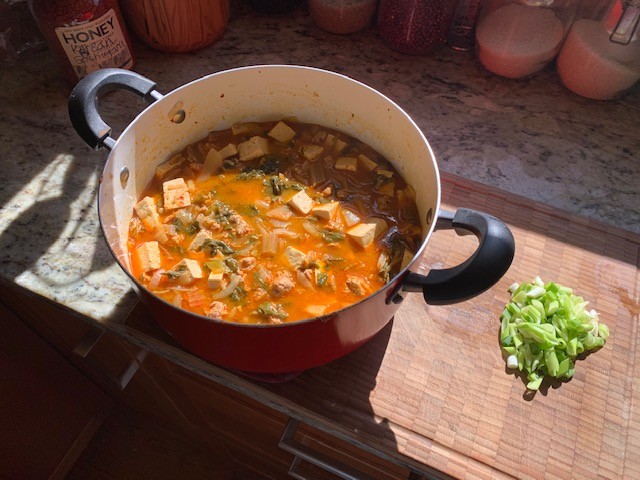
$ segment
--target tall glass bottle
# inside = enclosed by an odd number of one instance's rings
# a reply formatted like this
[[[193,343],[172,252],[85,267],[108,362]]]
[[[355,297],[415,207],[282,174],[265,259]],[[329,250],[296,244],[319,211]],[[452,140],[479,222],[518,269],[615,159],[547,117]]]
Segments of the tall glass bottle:
[[[55,56],[66,79],[73,84],[86,75],[98,69],[112,67],[131,69],[135,63],[134,54],[117,0],[29,0],[30,9],[48,46]]]

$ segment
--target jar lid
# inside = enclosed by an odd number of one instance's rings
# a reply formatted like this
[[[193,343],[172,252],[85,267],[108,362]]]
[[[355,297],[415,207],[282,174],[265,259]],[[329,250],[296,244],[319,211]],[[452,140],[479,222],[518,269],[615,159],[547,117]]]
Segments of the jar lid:
[[[625,45],[637,40],[638,36],[638,26],[640,19],[640,0],[624,0],[616,0],[605,18],[605,25],[610,36],[610,41],[620,44]]]

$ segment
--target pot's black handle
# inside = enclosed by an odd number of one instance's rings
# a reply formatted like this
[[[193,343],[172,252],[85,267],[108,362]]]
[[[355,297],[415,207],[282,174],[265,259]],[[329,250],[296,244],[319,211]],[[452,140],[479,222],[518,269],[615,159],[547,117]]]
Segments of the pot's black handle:
[[[403,280],[403,289],[407,291],[422,291],[425,301],[430,304],[441,305],[454,303],[466,300],[483,292],[500,280],[511,264],[515,250],[515,244],[513,236],[506,224],[491,215],[473,210],[461,208],[454,212],[440,210],[435,229],[459,229],[475,234],[479,240],[479,246],[472,256],[460,265],[444,269],[433,269],[425,276],[410,272]]]
[[[72,91],[68,104],[68,109],[72,124],[79,135],[90,147],[97,149],[103,146],[111,150],[115,144],[115,140],[110,136],[111,128],[103,120],[98,111],[98,100],[101,95],[113,90],[124,89],[138,94],[150,103],[161,98],[162,94],[155,90],[156,83],[137,73],[124,69],[108,68],[95,71],[81,79]]]

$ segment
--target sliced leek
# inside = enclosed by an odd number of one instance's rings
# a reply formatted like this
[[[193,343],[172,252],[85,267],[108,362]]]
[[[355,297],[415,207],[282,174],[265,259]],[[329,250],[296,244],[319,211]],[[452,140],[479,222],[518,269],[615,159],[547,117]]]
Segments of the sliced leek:
[[[600,321],[597,311],[586,309],[588,302],[573,293],[571,289],[552,282],[545,283],[537,276],[531,283],[514,284],[510,287],[511,299],[502,312],[500,336],[501,346],[507,354],[507,368],[526,372],[528,381],[527,388],[534,391],[538,390],[545,376],[568,379],[575,374],[575,359],[581,353],[602,347],[609,335],[609,328]]]

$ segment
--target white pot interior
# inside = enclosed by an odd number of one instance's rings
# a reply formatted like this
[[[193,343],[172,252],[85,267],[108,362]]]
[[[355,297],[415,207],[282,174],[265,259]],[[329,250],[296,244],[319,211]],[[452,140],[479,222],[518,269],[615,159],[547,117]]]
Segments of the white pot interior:
[[[340,130],[372,146],[390,161],[416,192],[424,239],[419,255],[433,229],[439,205],[440,187],[438,171],[432,151],[422,132],[402,109],[385,96],[361,83],[335,73],[306,67],[290,66],[255,66],[226,71],[207,76],[176,89],[149,107],[136,118],[122,134],[108,158],[99,195],[101,220],[108,243],[121,264],[129,269],[129,262],[126,245],[129,224],[135,204],[153,176],[156,166],[189,144],[207,135],[208,131],[226,129],[236,122],[274,120],[292,116],[303,122],[313,123]],[[171,121],[176,110],[181,108],[187,114],[183,122],[177,123]],[[125,167],[128,171],[127,182],[122,181]]]

